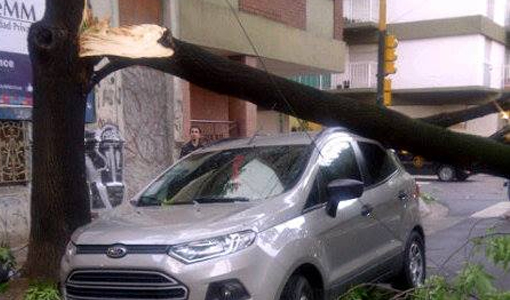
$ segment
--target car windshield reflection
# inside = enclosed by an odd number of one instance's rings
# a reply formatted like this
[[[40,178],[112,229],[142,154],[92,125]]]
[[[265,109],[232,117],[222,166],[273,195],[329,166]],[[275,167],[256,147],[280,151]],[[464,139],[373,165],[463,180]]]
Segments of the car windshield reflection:
[[[192,154],[171,168],[149,187],[138,200],[137,206],[149,206],[212,203],[223,203],[246,202],[270,198],[285,192],[292,188],[296,183],[303,171],[309,158],[312,147],[308,145],[288,145],[284,146],[272,146],[241,148]]]

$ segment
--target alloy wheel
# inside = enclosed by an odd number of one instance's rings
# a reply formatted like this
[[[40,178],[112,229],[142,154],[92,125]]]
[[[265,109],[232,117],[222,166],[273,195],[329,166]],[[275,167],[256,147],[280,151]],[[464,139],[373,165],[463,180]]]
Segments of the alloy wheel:
[[[417,287],[422,285],[424,281],[424,267],[423,254],[420,246],[417,241],[413,241],[409,249],[409,264],[408,266],[409,270],[410,278],[412,282],[413,286]]]

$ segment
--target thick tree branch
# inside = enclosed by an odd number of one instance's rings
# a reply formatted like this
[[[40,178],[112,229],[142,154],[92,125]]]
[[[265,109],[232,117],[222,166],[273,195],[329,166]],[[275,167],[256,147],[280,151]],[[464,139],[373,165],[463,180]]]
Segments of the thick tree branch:
[[[448,163],[461,167],[475,167],[488,173],[500,176],[510,177],[510,147],[485,138],[448,131],[443,128],[412,119],[397,112],[312,88],[278,76],[272,75],[262,71],[213,54],[197,46],[175,39],[173,44],[175,53],[169,57],[129,59],[119,58],[128,62],[150,67],[182,78],[196,85],[209,90],[249,101],[259,106],[295,116],[305,120],[316,122],[329,126],[343,126],[360,135],[375,139],[393,148],[406,150],[422,155],[431,160]]]
[[[490,136],[489,138],[502,143],[506,143],[510,142],[508,139],[508,137],[510,134],[510,125],[506,125],[506,126],[502,128],[495,133]]]
[[[478,118],[485,116],[490,114],[499,112],[498,105],[504,110],[510,110],[510,93],[505,93],[496,100],[489,102],[485,104],[470,108],[453,112],[447,113],[443,113],[423,118],[421,118],[422,121],[442,127],[449,127],[459,123]]]
[[[420,121],[414,120],[397,112],[376,106],[365,104],[305,86],[278,76],[270,75],[264,72],[210,53],[197,46],[175,39],[175,53],[171,58],[137,59],[138,64],[148,66],[178,76],[199,86],[218,93],[244,99],[262,107],[271,108],[275,104],[274,110],[328,126],[343,126],[358,134],[378,140],[389,146],[399,149],[405,149],[433,160],[450,163],[460,167],[470,167],[474,164],[478,168],[495,175],[510,177],[510,147],[485,138],[453,132]],[[280,90],[276,92],[272,81]]]
[[[118,60],[112,57],[109,62],[104,66],[100,69],[94,72],[91,77],[90,82],[86,89],[87,95],[98,83],[109,75],[117,71],[127,67],[137,64],[133,61],[129,60]]]

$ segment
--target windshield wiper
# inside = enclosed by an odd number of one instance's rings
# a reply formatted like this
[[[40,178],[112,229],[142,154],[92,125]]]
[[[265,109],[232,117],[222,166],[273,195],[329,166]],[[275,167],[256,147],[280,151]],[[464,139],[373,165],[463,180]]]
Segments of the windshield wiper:
[[[247,202],[251,201],[248,198],[244,197],[225,198],[219,197],[199,197],[201,198],[197,198],[193,199],[194,202],[201,203],[226,203],[243,202]]]

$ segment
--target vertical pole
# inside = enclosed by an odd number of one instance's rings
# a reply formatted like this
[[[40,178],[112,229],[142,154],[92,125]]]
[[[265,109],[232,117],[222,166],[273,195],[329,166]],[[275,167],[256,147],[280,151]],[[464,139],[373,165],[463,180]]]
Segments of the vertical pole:
[[[376,104],[383,107],[384,80],[385,76],[384,71],[384,57],[385,47],[386,25],[386,0],[379,0],[379,15],[378,38],[378,62],[377,85]]]

